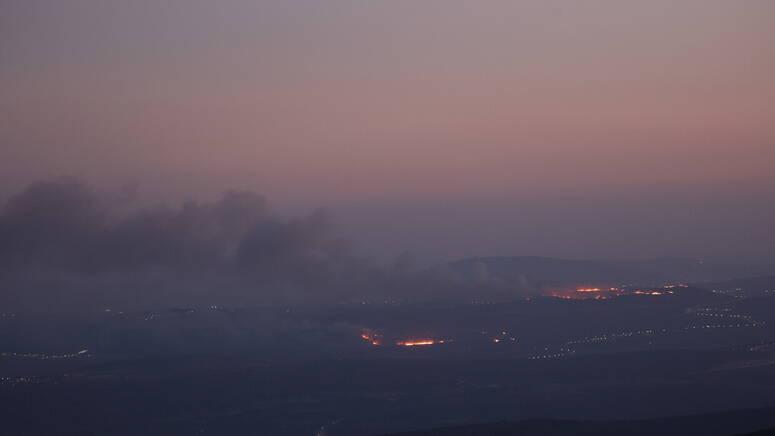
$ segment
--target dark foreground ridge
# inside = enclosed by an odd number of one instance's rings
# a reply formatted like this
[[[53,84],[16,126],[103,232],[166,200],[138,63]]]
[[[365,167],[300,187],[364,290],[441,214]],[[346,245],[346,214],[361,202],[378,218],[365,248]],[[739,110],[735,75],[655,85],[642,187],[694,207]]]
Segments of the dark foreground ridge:
[[[393,436],[507,436],[515,435],[524,436],[563,436],[567,435],[584,436],[616,436],[620,435],[641,436],[651,435],[674,436],[729,436],[743,434],[761,436],[775,434],[775,408],[762,408],[689,416],[664,418],[651,420],[585,421],[536,419],[513,422],[465,425],[394,434]]]
[[[775,435],[775,427],[767,429],[766,429],[747,434],[741,436],[768,436]]]

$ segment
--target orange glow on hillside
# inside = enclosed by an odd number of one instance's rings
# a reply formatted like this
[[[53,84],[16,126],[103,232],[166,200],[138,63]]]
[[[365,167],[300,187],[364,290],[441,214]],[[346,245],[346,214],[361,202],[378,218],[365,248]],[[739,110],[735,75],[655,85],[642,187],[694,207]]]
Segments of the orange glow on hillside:
[[[400,341],[396,342],[396,345],[401,346],[409,347],[418,346],[426,346],[438,344],[443,344],[445,340],[423,339],[419,339],[415,340]]]
[[[374,346],[378,346],[382,345],[382,340],[380,339],[381,335],[376,334],[369,331],[364,331],[360,336],[362,339],[368,342],[372,345]]]
[[[602,300],[618,296],[623,295],[623,291],[617,287],[607,287],[603,288],[599,287],[586,287],[569,290],[558,290],[549,292],[545,295],[552,297],[564,299],[574,300],[593,299]]]

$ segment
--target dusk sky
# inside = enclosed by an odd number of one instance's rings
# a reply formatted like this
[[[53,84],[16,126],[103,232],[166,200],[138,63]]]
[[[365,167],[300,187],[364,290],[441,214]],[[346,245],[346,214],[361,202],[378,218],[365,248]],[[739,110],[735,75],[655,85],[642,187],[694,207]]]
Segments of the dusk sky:
[[[205,1],[10,0],[0,3],[0,197],[5,198],[32,182],[70,174],[108,191],[132,184],[151,199],[212,198],[228,188],[250,189],[261,193],[282,211],[329,208],[341,232],[365,251],[382,256],[409,250],[423,261],[478,255],[537,255],[580,258],[677,256],[773,258],[775,243],[775,1],[383,1]]]

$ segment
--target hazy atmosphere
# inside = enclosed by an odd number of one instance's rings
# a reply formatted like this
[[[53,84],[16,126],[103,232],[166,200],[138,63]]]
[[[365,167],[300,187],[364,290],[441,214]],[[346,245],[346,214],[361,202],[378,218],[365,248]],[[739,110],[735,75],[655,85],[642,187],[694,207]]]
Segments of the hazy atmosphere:
[[[0,434],[18,436],[655,436],[764,436],[775,430],[775,0],[0,0]]]
[[[284,213],[297,214],[325,206],[341,233],[370,255],[389,257],[408,250],[423,262],[488,254],[575,257],[763,257],[775,252],[775,233],[770,231],[775,191],[775,123],[771,122],[775,97],[775,5],[768,1],[668,1],[378,2],[130,1],[5,1],[0,8],[0,172],[0,195],[7,198],[33,182],[72,175],[99,189],[116,190],[130,186],[149,201],[212,200],[231,189],[258,191]]]

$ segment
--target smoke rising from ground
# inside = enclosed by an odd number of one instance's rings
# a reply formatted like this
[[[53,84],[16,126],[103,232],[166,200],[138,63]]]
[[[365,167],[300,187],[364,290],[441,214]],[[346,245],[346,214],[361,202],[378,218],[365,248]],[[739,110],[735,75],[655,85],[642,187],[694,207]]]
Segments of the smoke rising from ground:
[[[140,207],[124,196],[103,194],[76,179],[58,179],[35,183],[9,199],[0,216],[0,277],[4,291],[0,297],[6,305],[52,309],[75,306],[140,306],[158,304],[237,304],[310,303],[352,301],[364,298],[383,298],[430,295],[440,292],[454,292],[455,279],[439,273],[414,273],[410,261],[401,257],[392,266],[384,267],[354,254],[348,244],[334,235],[330,221],[323,210],[302,217],[286,218],[274,214],[263,197],[253,192],[227,191],[217,201],[206,203],[189,201],[177,206]]]

